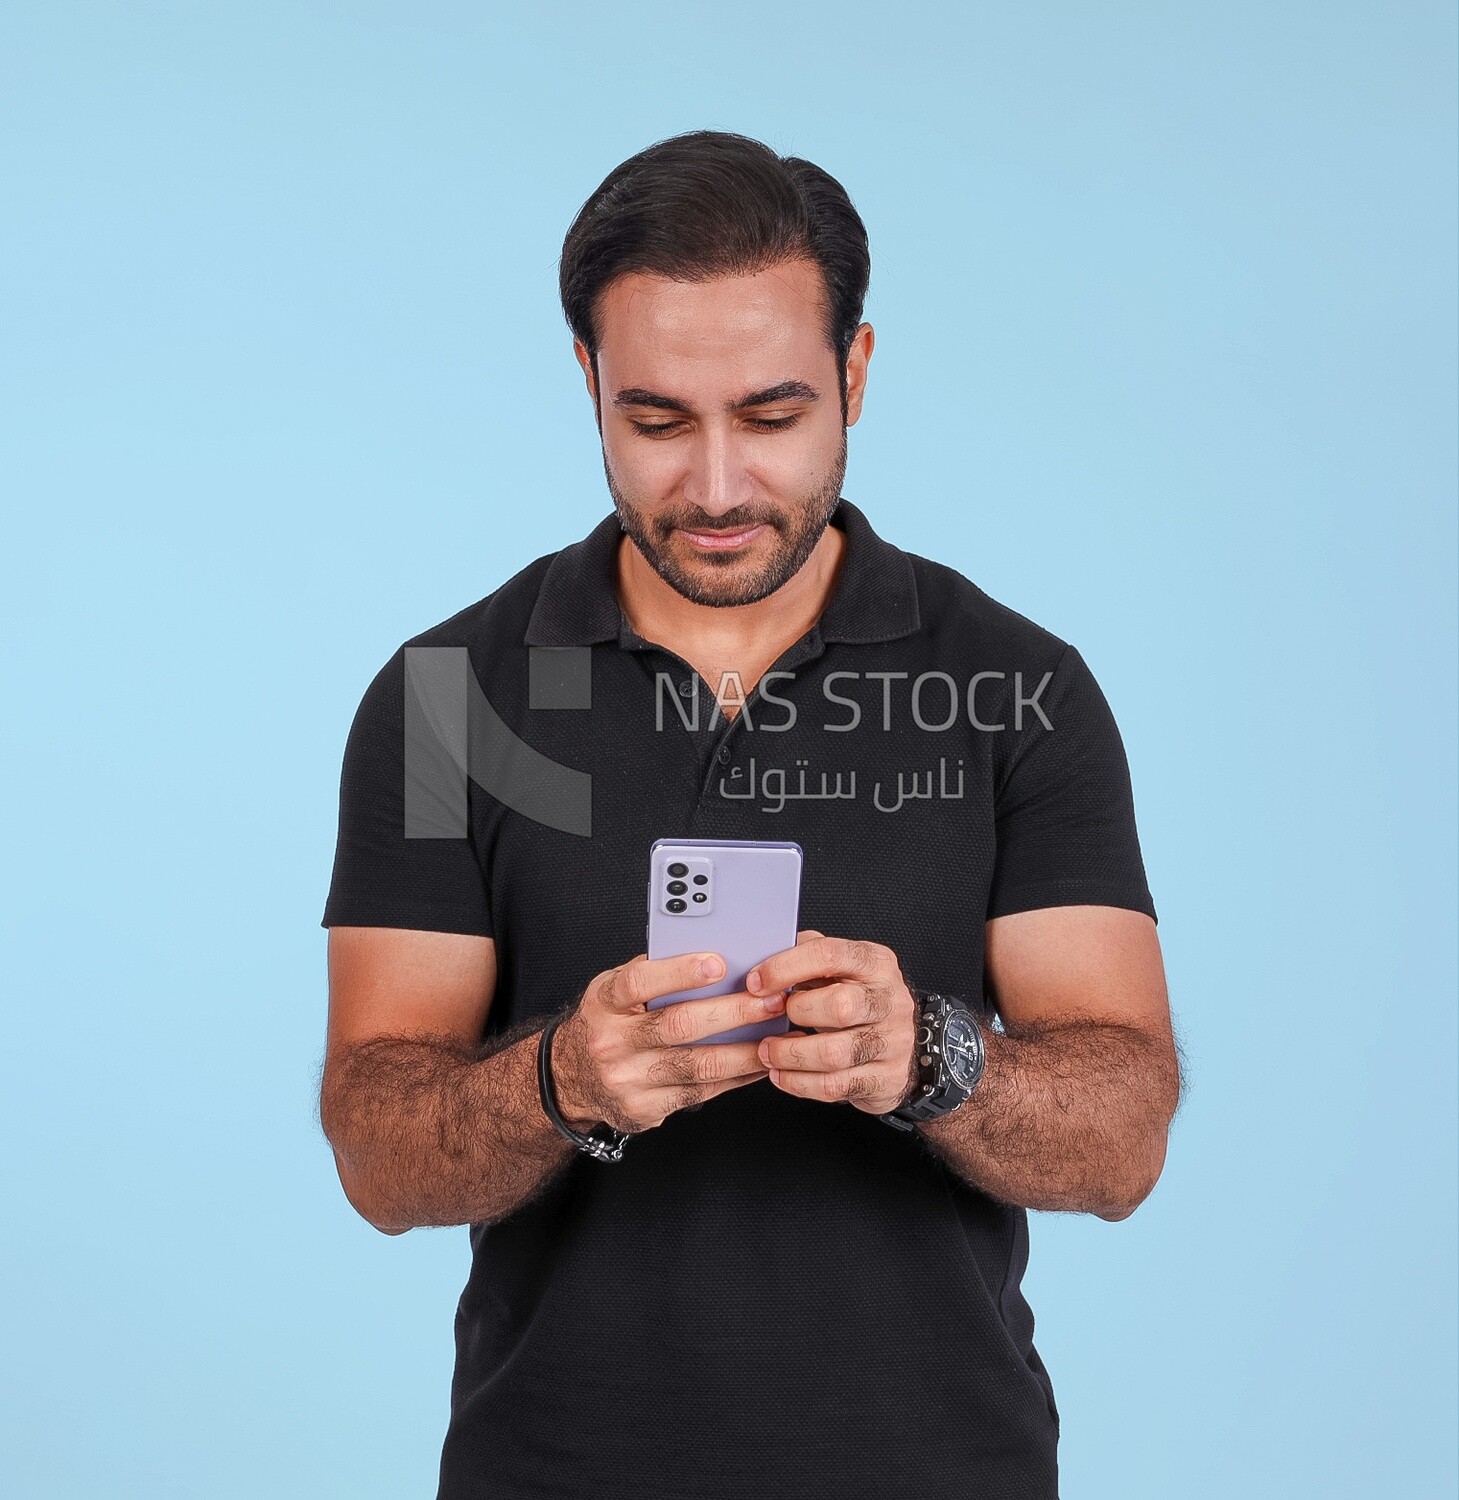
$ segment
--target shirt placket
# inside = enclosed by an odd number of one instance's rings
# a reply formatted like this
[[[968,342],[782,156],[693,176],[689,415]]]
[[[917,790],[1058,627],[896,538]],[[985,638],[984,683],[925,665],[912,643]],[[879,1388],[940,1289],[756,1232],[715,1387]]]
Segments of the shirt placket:
[[[685,727],[682,732],[691,739],[699,766],[700,784],[693,822],[699,824],[709,809],[714,809],[710,817],[723,812],[723,801],[714,788],[721,777],[731,782],[744,775],[744,767],[735,764],[747,735],[755,731],[743,729],[747,712],[752,717],[757,706],[762,704],[761,686],[771,673],[791,671],[822,656],[826,647],[817,624],[777,658],[760,678],[735,716],[722,722],[704,751],[692,731]],[[639,654],[647,673],[652,676],[651,656],[657,653],[675,664],[675,690],[686,700],[697,697],[712,719],[716,701],[712,690],[692,665],[660,643],[647,641],[633,632],[624,620],[620,631],[619,646]],[[789,697],[796,684],[777,681],[775,690],[778,697]]]

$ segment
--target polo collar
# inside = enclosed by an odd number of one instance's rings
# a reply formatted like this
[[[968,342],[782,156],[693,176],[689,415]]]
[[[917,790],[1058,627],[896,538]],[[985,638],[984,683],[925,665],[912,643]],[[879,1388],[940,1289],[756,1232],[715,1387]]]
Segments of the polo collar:
[[[920,629],[916,584],[909,555],[877,535],[859,507],[841,497],[830,521],[845,532],[846,546],[829,601],[816,626],[822,641],[864,644],[902,638]],[[542,580],[524,638],[527,645],[556,646],[588,645],[608,641],[631,643],[636,639],[616,597],[616,551],[624,533],[614,510],[585,537],[555,554]]]

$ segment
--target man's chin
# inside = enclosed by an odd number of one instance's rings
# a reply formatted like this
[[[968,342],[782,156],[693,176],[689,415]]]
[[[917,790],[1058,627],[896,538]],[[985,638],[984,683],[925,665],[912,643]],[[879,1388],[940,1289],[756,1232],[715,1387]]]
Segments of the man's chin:
[[[672,576],[662,575],[681,595],[692,602],[712,607],[734,607],[758,602],[775,591],[774,586],[768,586],[759,570],[751,576],[744,576],[736,570],[711,565],[687,570],[676,570]]]
[[[680,594],[693,602],[716,607],[730,607],[757,602],[774,592],[784,580],[774,558],[756,557],[751,548],[738,549],[717,555],[705,553],[691,546],[671,544],[672,552],[663,560],[668,566],[656,566],[655,571]]]

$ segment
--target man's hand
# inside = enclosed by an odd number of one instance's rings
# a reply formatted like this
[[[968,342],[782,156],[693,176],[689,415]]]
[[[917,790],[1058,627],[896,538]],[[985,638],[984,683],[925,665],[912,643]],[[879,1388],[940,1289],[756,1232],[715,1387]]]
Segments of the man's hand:
[[[551,1064],[559,1107],[569,1124],[585,1131],[600,1120],[630,1135],[659,1126],[669,1114],[698,1105],[713,1096],[767,1076],[753,1041],[696,1045],[689,1043],[781,1013],[785,994],[768,988],[756,995],[739,992],[647,1009],[647,1001],[712,982],[725,973],[724,958],[710,952],[653,960],[641,955],[592,979],[575,1011],[559,1026],[552,1039]]]
[[[815,1028],[815,1035],[795,1030],[760,1041],[758,1054],[775,1086],[788,1093],[814,1100],[849,1103],[876,1116],[900,1108],[913,1094],[920,1083],[915,1051],[916,1003],[903,977],[895,953],[881,944],[826,936],[812,929],[799,932],[796,946],[768,958],[749,972],[746,985],[752,994],[783,991],[795,986],[786,1003],[787,1017],[797,1026]]]

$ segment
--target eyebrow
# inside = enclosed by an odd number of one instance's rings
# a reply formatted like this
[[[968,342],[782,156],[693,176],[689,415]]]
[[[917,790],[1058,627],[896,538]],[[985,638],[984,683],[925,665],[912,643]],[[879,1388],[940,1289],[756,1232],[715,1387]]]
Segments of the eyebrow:
[[[814,401],[819,399],[819,392],[803,380],[791,379],[757,392],[753,392],[727,404],[726,410],[732,412],[793,400]],[[673,397],[640,388],[626,388],[615,393],[611,401],[616,408],[641,407],[692,414],[692,409],[688,404]]]

